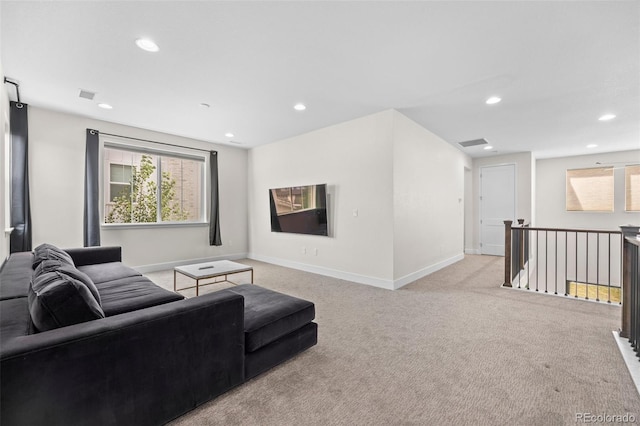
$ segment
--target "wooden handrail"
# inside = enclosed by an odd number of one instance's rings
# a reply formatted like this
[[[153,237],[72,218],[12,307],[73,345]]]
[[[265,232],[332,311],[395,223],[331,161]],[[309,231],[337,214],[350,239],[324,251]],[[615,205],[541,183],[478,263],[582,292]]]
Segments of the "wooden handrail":
[[[521,226],[514,226],[511,228],[517,229],[521,229],[531,231],[541,231],[572,232],[593,233],[616,234],[622,234],[622,231],[601,230],[589,229],[582,229],[560,228],[534,227],[530,227],[526,225]]]

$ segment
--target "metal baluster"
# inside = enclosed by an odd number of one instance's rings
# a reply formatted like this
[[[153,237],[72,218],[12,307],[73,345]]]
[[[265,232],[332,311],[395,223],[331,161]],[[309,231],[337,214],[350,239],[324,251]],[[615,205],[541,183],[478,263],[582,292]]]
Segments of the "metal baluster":
[[[555,263],[554,274],[555,278],[554,283],[554,294],[558,295],[557,290],[557,286],[558,270],[557,272],[558,264],[558,253],[557,255],[558,244],[557,231],[554,232],[555,242]]]
[[[564,287],[564,296],[568,296],[567,292],[568,270],[568,232],[565,232],[565,266]]]
[[[529,281],[529,251],[531,250],[531,246],[529,243],[531,240],[531,233],[528,229],[527,232],[527,255],[526,259],[527,259],[526,267],[527,271],[526,270],[527,276],[527,283],[525,288],[528,290],[532,290],[529,288],[531,287]]]
[[[622,305],[622,302],[624,295],[622,292],[622,279],[624,272],[622,268],[622,262],[620,262],[618,266],[619,273],[620,279],[620,290],[619,305]],[[621,257],[622,259],[624,255],[623,248],[625,241],[625,237],[622,233],[620,236],[620,245],[619,243]]]
[[[586,232],[586,238],[585,236],[586,241],[585,262],[585,285],[586,283],[585,292],[585,300],[589,300],[588,290],[589,286],[588,271],[589,258],[588,260],[589,250],[589,234],[590,233]]]
[[[627,260],[630,260],[628,267],[630,270],[630,277],[631,279],[628,288],[630,291],[630,296],[625,303],[630,303],[630,321],[629,340],[634,351],[638,354],[638,307],[638,281],[637,277],[638,271],[638,247],[625,241],[625,238],[623,234],[622,239],[623,251],[627,250],[631,253]],[[636,259],[635,263],[630,259]]]
[[[600,233],[598,233],[597,236],[597,254],[596,275],[596,301],[600,301],[599,296],[599,286],[600,288],[599,279],[599,262],[600,242]]]
[[[544,236],[545,234],[545,293],[547,293],[548,279],[548,231],[545,231]]]
[[[611,303],[611,234],[609,234],[608,237],[608,250],[609,254],[608,261],[608,298],[607,303]],[[621,255],[622,257],[622,252]]]
[[[522,264],[522,259],[520,259],[521,255],[521,251],[520,247],[524,244],[524,233],[523,229],[518,231],[520,238],[518,242],[517,251],[518,252],[517,257],[518,279],[518,288],[521,288],[522,272],[520,268],[521,262]],[[523,227],[522,223],[520,226]]]
[[[511,266],[514,270],[514,262],[517,266],[518,270],[518,288],[520,288],[520,278],[523,278],[519,275],[522,275],[520,269],[520,238],[522,238],[522,235],[520,235],[520,231],[518,231],[512,228],[512,237],[517,235],[519,238],[511,238],[512,243],[511,246],[512,257]],[[512,253],[517,252],[514,257]],[[513,275],[513,271],[511,271],[511,275]]]
[[[632,245],[631,247],[632,258],[635,251],[636,257],[636,262],[631,262],[631,290],[634,294],[634,305],[633,303],[635,314],[630,315],[635,324],[635,329],[633,335],[633,346],[638,353],[638,261],[638,247]]]
[[[575,287],[575,298],[578,298],[578,246],[578,233],[576,230],[575,235],[575,281],[574,279]]]
[[[538,291],[538,276],[540,275],[538,272],[540,264],[540,233],[541,232],[536,229],[536,291]]]

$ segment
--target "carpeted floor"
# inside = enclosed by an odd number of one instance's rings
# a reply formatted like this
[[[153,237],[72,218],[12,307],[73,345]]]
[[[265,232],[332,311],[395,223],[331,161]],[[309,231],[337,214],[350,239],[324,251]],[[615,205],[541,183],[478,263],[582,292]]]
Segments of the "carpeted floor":
[[[239,261],[254,266],[256,284],[315,302],[319,329],[319,344],[306,352],[179,418],[172,425],[548,425],[576,424],[576,416],[581,413],[616,415],[632,414],[640,422],[640,399],[611,333],[620,326],[620,308],[612,306],[501,288],[503,257],[466,256],[464,260],[396,291],[384,290],[250,260]],[[173,271],[146,274],[160,285],[173,289]],[[225,284],[207,286],[205,291],[217,291]]]

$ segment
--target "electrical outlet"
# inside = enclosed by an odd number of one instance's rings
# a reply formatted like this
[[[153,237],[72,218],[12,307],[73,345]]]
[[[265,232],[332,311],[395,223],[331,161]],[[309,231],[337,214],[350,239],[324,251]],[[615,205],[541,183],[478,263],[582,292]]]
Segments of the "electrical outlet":
[[[301,252],[302,254],[306,254],[306,247],[302,247]]]
[[[314,250],[314,255],[317,256],[318,254],[318,250],[316,247]]]

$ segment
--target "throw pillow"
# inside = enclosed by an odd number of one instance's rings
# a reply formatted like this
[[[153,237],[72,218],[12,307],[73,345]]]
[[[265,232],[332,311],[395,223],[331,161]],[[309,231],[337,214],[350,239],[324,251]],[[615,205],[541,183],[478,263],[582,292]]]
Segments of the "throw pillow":
[[[89,276],[70,265],[57,259],[48,259],[41,262],[36,268],[34,272],[34,277],[37,277],[46,273],[53,272],[59,272],[64,275],[82,282],[86,286],[101,307],[101,299],[97,288],[92,280]]]
[[[34,270],[42,261],[50,259],[55,259],[68,264],[74,267],[76,267],[70,255],[63,250],[57,247],[50,244],[44,243],[34,249],[34,258],[32,266]]]
[[[34,278],[29,289],[28,299],[31,318],[37,331],[44,331],[97,319],[104,318],[104,312],[85,284],[58,271],[45,273]]]

